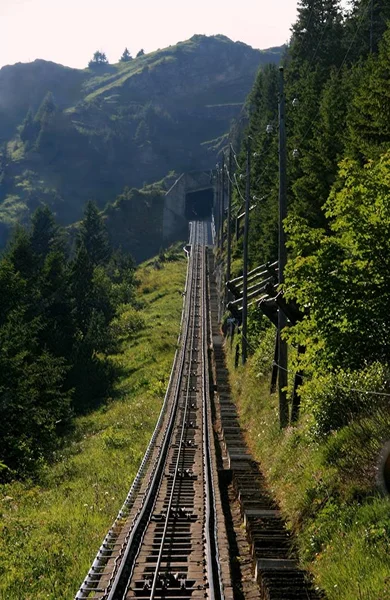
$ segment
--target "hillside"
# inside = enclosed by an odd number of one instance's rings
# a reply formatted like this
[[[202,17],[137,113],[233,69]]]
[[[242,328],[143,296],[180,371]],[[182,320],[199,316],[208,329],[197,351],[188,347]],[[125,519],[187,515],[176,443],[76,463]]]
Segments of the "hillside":
[[[162,403],[177,344],[182,304],[181,292],[185,286],[186,262],[183,250],[167,252],[166,260],[155,258],[137,269],[138,288],[136,292],[137,310],[126,304],[114,324],[121,341],[118,350],[109,360],[121,370],[111,399],[98,409],[76,419],[73,432],[68,436],[54,463],[47,466],[34,481],[1,483],[0,570],[8,575],[0,580],[0,598],[9,600],[54,598],[68,600],[73,597],[87,571],[102,540],[120,508],[137,471],[153,431]]]
[[[32,211],[44,201],[50,205],[63,225],[79,220],[86,200],[94,198],[100,207],[113,200],[125,187],[139,187],[163,178],[168,172],[212,168],[215,164],[216,148],[228,130],[232,119],[239,114],[259,68],[262,64],[279,62],[282,48],[260,51],[220,35],[210,37],[195,35],[189,40],[117,65],[100,65],[84,70],[72,69],[41,60],[30,63],[5,67],[0,70],[0,137],[2,144],[0,159],[0,246],[4,245],[11,226],[17,221],[25,222]]]

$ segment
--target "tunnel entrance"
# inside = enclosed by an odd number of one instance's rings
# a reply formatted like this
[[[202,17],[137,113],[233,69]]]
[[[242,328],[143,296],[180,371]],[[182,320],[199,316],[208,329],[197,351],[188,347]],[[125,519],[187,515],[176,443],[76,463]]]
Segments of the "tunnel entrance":
[[[185,217],[189,220],[202,220],[211,218],[214,198],[214,192],[213,188],[209,188],[203,190],[187,193],[185,199]]]

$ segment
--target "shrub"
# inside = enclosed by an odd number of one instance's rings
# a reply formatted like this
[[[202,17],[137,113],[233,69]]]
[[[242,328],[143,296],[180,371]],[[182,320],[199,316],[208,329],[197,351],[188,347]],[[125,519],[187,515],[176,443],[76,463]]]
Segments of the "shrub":
[[[127,305],[124,305],[119,309],[117,318],[114,319],[111,326],[112,330],[115,335],[123,337],[134,334],[145,327],[145,320],[143,316],[139,311],[132,307]]]
[[[358,371],[340,371],[317,377],[305,383],[301,389],[302,404],[305,411],[313,415],[315,423],[313,429],[313,435],[322,437],[347,425],[358,416],[368,415],[388,402],[388,398],[379,394],[389,392],[389,367],[378,362]]]

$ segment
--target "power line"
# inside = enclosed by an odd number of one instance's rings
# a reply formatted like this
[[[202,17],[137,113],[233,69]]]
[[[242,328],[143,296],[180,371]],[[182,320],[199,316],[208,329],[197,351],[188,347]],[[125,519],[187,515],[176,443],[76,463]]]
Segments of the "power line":
[[[233,175],[235,182],[236,188],[242,201],[245,202],[245,199],[242,194],[239,188],[239,186],[237,180],[236,174]]]
[[[365,16],[367,11],[370,6],[370,3],[368,3],[363,12],[360,19],[353,38],[348,48],[341,64],[337,72],[337,76],[340,76],[341,71],[345,64],[349,54],[356,40],[356,38],[359,32]],[[317,111],[308,128],[304,136],[300,142],[300,145],[302,145],[306,139],[311,130],[314,123],[316,121],[321,109],[320,105]]]

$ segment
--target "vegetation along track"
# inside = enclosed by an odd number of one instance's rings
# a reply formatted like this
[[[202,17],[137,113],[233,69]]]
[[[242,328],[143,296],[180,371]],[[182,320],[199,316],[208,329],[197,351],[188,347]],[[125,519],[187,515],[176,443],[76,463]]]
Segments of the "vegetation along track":
[[[191,225],[189,258],[180,340],[161,414],[138,474],[119,515],[107,535],[89,572],[76,596],[77,600],[82,598],[112,600],[131,598],[207,598],[221,600],[224,596],[217,541],[217,522],[214,482],[216,478],[213,460],[211,414],[210,407],[207,352],[209,336],[208,321],[208,298],[206,280],[206,247],[210,233],[210,223],[194,221]]]

